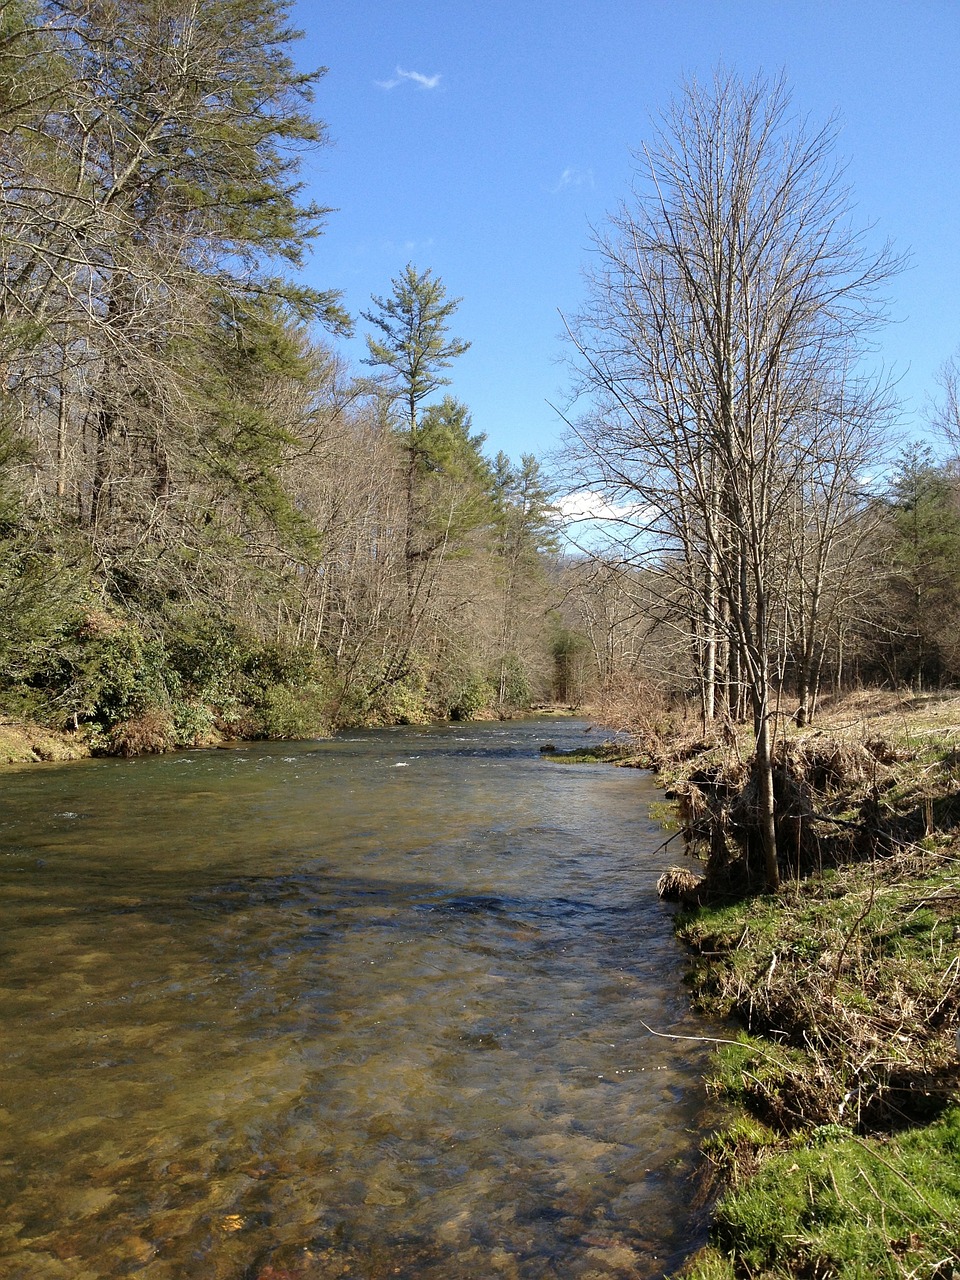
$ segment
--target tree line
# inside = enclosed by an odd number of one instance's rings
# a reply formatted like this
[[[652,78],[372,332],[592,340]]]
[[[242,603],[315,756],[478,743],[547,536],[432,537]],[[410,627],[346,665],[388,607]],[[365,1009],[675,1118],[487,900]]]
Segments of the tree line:
[[[4,0],[0,7],[0,249],[0,468],[0,691],[6,711],[85,729],[103,749],[141,749],[204,740],[213,732],[296,734],[354,721],[507,711],[550,693],[556,619],[550,494],[534,457],[488,459],[465,406],[446,393],[446,368],[469,344],[449,333],[457,303],[431,271],[409,265],[367,312],[369,370],[348,369],[335,344],[353,326],[336,291],[306,288],[298,272],[329,211],[306,199],[299,177],[300,154],[327,141],[310,105],[322,71],[306,75],[292,61],[288,6],[280,0]]]

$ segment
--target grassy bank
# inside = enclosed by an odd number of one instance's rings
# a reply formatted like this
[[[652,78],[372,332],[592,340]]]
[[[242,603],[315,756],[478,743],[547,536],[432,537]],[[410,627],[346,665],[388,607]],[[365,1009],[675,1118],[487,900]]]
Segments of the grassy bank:
[[[68,733],[47,729],[35,724],[0,719],[0,765],[17,764],[80,759],[90,754],[87,743]]]
[[[698,1005],[743,1029],[719,1050],[710,1088],[731,1105],[731,1121],[706,1143],[706,1177],[717,1200],[709,1246],[692,1259],[683,1273],[692,1280],[772,1277],[960,1278],[960,711],[958,697],[860,696],[829,709],[810,730],[781,725],[776,774],[779,843],[784,855],[785,884],[776,896],[763,893],[753,819],[755,804],[748,746],[728,733],[725,741],[674,728],[643,743],[643,758],[656,766],[676,805],[690,856],[674,878],[683,900],[676,928],[695,956],[689,982]]]

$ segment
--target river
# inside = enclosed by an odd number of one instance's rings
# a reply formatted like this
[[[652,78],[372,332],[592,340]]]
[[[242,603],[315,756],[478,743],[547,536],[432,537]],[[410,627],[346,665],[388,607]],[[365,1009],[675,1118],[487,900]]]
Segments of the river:
[[[564,766],[541,758],[539,745],[587,742],[582,721],[536,721],[362,731],[319,742],[264,744],[128,760],[108,759],[4,771],[0,853],[0,1275],[9,1280],[95,1280],[132,1274],[147,1280],[321,1280],[343,1276],[421,1280],[661,1276],[700,1241],[691,1178],[702,1115],[705,1053],[696,1043],[655,1038],[646,1029],[697,1035],[681,978],[684,961],[654,884],[667,859],[648,805],[660,797],[645,773],[602,765]]]

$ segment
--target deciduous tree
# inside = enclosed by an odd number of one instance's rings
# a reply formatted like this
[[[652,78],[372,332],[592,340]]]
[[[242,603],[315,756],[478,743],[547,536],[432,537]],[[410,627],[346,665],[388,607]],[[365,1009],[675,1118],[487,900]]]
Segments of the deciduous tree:
[[[882,312],[881,288],[899,264],[887,248],[872,251],[852,223],[848,193],[834,155],[835,127],[814,130],[792,118],[786,86],[719,73],[710,87],[690,82],[667,112],[652,144],[637,156],[637,188],[598,240],[598,266],[592,271],[589,304],[572,328],[583,384],[596,406],[576,427],[585,472],[647,512],[637,552],[656,564],[666,582],[686,593],[687,626],[702,684],[705,716],[711,714],[724,653],[727,682],[746,693],[755,732],[759,821],[768,886],[779,884],[772,764],[776,650],[789,511],[815,471],[854,440],[857,457],[877,423],[858,375],[858,361]],[[829,502],[833,487],[820,484],[817,499]],[[849,501],[849,487],[842,487],[837,500]]]

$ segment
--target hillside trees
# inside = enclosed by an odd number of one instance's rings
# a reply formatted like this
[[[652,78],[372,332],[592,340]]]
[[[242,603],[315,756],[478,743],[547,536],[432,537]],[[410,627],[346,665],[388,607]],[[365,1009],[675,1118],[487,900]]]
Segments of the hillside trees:
[[[684,636],[678,642],[675,628],[669,623],[670,613],[658,589],[661,583],[647,584],[650,575],[620,555],[595,553],[572,561],[565,566],[563,576],[564,598],[591,655],[601,705],[630,705],[654,690],[663,694],[686,673]]]
[[[709,88],[690,82],[667,113],[652,146],[638,157],[638,187],[597,243],[599,262],[590,279],[590,302],[572,328],[582,385],[595,406],[576,426],[583,473],[613,497],[626,498],[647,513],[635,553],[657,569],[668,592],[681,592],[705,719],[716,713],[718,690],[735,711],[744,692],[755,732],[759,824],[768,886],[779,881],[772,770],[776,629],[783,612],[784,550],[792,543],[789,516],[813,503],[842,513],[858,503],[859,465],[880,427],[884,397],[860,377],[858,361],[883,310],[879,291],[899,265],[887,248],[871,253],[850,220],[849,198],[833,156],[834,128],[815,131],[791,121],[786,87],[720,73]],[[808,597],[827,574],[808,560],[789,577],[804,602],[793,609],[815,632],[822,624]],[[822,528],[836,528],[833,516],[821,518]]]
[[[536,654],[544,654],[547,623],[544,601],[547,585],[543,555],[557,550],[552,493],[533,454],[522,455],[519,467],[514,466],[502,451],[495,460],[493,468],[495,612],[495,706],[500,710],[524,704],[530,697]]]
[[[309,110],[321,72],[303,74],[292,62],[287,0],[2,0],[0,24],[0,687],[5,705],[97,732],[101,743],[195,742],[209,730],[283,732],[311,723],[472,712],[493,699],[501,634],[502,527],[527,500],[520,491],[501,494],[466,405],[445,394],[445,370],[469,345],[448,332],[457,305],[433,272],[407,267],[371,313],[370,357],[382,378],[358,380],[326,342],[350,326],[334,292],[306,287],[296,275],[328,212],[306,198],[299,181],[299,154],[326,143],[326,128]],[[536,685],[550,661],[520,627],[519,674]],[[305,691],[298,709],[285,681]],[[535,580],[532,559],[516,582]],[[118,718],[134,727],[114,734]],[[539,598],[533,616],[550,612]]]
[[[302,557],[317,552],[316,534],[283,485],[283,466],[313,435],[327,395],[303,327],[312,321],[337,329],[347,323],[333,293],[307,289],[289,278],[325,213],[300,197],[297,151],[324,143],[326,130],[307,111],[317,75],[298,73],[288,53],[287,6],[279,0],[139,0],[123,5],[67,0],[8,1],[0,9],[0,166],[4,193],[0,206],[0,353],[3,423],[16,447],[2,450],[17,509],[4,528],[3,592],[17,606],[4,615],[4,643],[29,656],[16,637],[31,629],[47,653],[46,671],[21,672],[59,712],[84,717],[92,704],[77,681],[86,650],[117,648],[120,622],[84,619],[132,611],[128,649],[140,652],[140,626],[157,636],[202,615],[238,617],[257,634],[282,582],[283,546]],[[180,687],[180,673],[170,671],[163,700]]]
[[[373,296],[373,308],[361,314],[375,329],[367,335],[367,365],[384,370],[380,381],[396,414],[396,430],[406,452],[406,488],[407,504],[404,540],[409,622],[414,629],[425,597],[430,600],[429,560],[437,547],[422,545],[419,540],[418,506],[420,501],[420,482],[430,466],[430,420],[421,422],[421,404],[450,380],[441,372],[470,347],[468,342],[448,335],[449,322],[461,299],[448,298],[443,283],[429,268],[420,272],[409,262],[400,275],[391,281],[392,293],[387,297]]]
[[[402,537],[406,602],[404,636],[392,678],[402,678],[407,672],[409,655],[427,630],[437,631],[437,597],[443,565],[459,534],[467,531],[460,522],[484,523],[484,498],[478,496],[488,482],[480,450],[482,437],[471,437],[467,410],[450,397],[426,407],[425,400],[450,382],[443,371],[469,348],[469,342],[449,334],[449,323],[461,299],[448,297],[444,284],[429,268],[420,271],[410,262],[393,281],[389,297],[373,296],[373,307],[361,314],[374,328],[366,337],[368,353],[365,363],[382,371],[375,383],[385,397],[390,428],[404,454],[405,506]],[[475,492],[464,500],[463,486]]]
[[[287,51],[286,6],[278,0],[216,0],[198,7],[183,0],[140,0],[121,6],[70,0],[43,0],[34,11],[35,26],[57,34],[49,56],[60,82],[57,97],[42,99],[31,124],[32,146],[10,145],[3,152],[5,188],[3,240],[6,261],[1,319],[7,331],[35,333],[8,364],[7,384],[35,452],[38,494],[52,509],[74,516],[106,563],[118,562],[122,579],[161,524],[171,524],[192,539],[199,519],[209,523],[211,490],[219,495],[212,512],[234,532],[286,514],[275,476],[285,428],[251,390],[266,376],[303,376],[290,326],[309,319],[344,324],[335,296],[296,285],[277,266],[297,266],[325,211],[300,199],[296,150],[324,142],[324,129],[306,111],[317,76],[297,73]]]
[[[960,673],[960,513],[955,480],[949,468],[937,462],[930,447],[919,443],[902,454],[885,508],[884,536],[880,545],[884,568],[886,609],[872,629],[872,649],[880,661],[882,673],[891,683],[923,689],[939,687]]]

